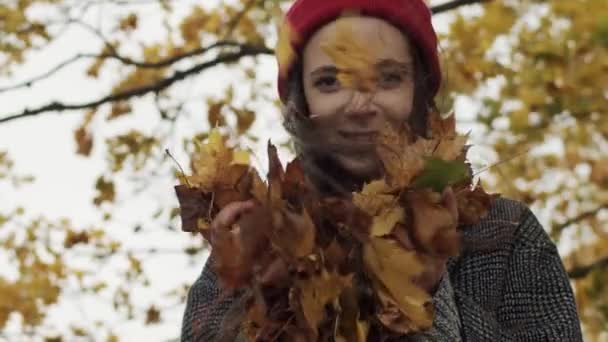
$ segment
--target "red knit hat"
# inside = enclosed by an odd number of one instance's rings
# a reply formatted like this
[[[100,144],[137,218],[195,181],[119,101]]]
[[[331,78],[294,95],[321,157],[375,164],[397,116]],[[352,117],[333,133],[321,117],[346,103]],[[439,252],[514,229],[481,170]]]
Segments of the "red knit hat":
[[[315,31],[338,17],[346,11],[356,11],[362,15],[376,17],[386,20],[405,32],[411,41],[420,51],[430,74],[427,80],[431,98],[435,96],[439,89],[441,82],[441,73],[437,50],[437,38],[431,22],[431,12],[423,0],[296,0],[287,13],[285,20],[293,34],[289,35],[290,44],[296,54],[296,59],[300,56],[305,44]],[[288,92],[287,79],[295,62],[294,58],[283,60],[278,57],[279,65],[278,89],[281,100],[286,101]]]

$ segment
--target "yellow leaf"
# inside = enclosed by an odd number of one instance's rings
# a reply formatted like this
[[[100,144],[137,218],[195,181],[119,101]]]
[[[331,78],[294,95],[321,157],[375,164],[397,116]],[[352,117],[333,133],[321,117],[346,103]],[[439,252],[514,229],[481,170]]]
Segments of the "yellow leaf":
[[[389,188],[384,179],[376,180],[369,183],[365,184],[361,192],[357,192],[353,193],[353,203],[359,208],[369,215],[374,216],[378,214],[383,209],[395,202],[395,196],[389,193]]]
[[[275,50],[275,53],[280,70],[279,71],[282,77],[287,77],[289,70],[286,68],[296,59],[296,54],[293,48],[292,44],[294,44],[299,40],[298,36],[296,32],[288,21],[283,20],[281,25],[278,28],[278,36],[279,36]]]
[[[346,87],[359,87],[368,91],[372,90],[375,86],[377,77],[375,66],[376,60],[373,48],[371,44],[365,45],[355,38],[351,25],[347,20],[337,19],[334,38],[330,41],[322,43],[321,47],[326,54],[333,60],[338,70],[338,78],[341,84]]]
[[[384,236],[390,234],[395,226],[398,222],[402,222],[405,218],[405,212],[402,206],[397,205],[390,208],[386,209],[382,211],[379,215],[374,216],[371,229],[371,236],[376,237]]]
[[[414,284],[413,278],[421,274],[424,268],[416,252],[403,249],[397,241],[390,239],[372,237],[369,242],[363,246],[363,259],[366,268],[371,278],[376,280],[375,287],[377,294],[384,288],[397,307],[411,323],[407,325],[408,329],[422,329],[430,327],[432,323],[432,315],[425,306],[429,303],[430,297],[428,293]]]
[[[318,326],[324,316],[325,309],[325,305],[332,302],[337,299],[344,288],[352,285],[353,275],[342,276],[333,272],[329,273],[327,270],[323,269],[319,275],[314,275],[307,279],[299,280],[297,286],[300,291],[300,301],[302,308],[303,314],[311,330],[316,334]]]
[[[240,150],[234,150],[231,164],[245,165],[249,165],[250,159],[250,155],[248,151]]]

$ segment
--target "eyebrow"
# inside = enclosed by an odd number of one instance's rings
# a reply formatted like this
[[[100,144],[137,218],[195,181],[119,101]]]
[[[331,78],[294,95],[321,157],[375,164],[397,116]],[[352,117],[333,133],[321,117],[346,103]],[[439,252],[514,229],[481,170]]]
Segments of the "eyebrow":
[[[376,67],[381,68],[392,67],[396,67],[402,69],[408,70],[412,67],[413,63],[411,61],[407,62],[401,62],[391,58],[386,58],[388,59],[383,59],[376,63]],[[309,74],[312,78],[321,74],[336,74],[340,71],[336,66],[330,65],[324,65],[314,70]]]
[[[407,70],[413,67],[413,62],[412,61],[402,62],[389,58],[387,59],[383,59],[376,63],[376,66],[380,68],[387,67],[396,67],[400,69],[405,69]]]
[[[313,77],[320,74],[337,74],[338,72],[338,68],[334,66],[330,65],[324,65],[326,66],[322,66],[314,70],[309,75]]]

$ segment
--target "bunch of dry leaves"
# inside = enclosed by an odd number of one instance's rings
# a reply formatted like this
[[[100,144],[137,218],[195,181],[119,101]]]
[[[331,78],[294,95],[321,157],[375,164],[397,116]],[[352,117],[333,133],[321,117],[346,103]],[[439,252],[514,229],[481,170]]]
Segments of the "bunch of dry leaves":
[[[193,175],[187,177],[175,188],[180,203],[183,230],[200,232],[212,245],[213,268],[224,291],[243,290],[242,317],[234,317],[239,333],[251,341],[361,341],[411,333],[430,328],[433,320],[432,294],[418,282],[428,267],[459,253],[459,226],[476,222],[484,215],[495,197],[474,184],[470,168],[465,159],[467,137],[456,134],[453,115],[445,119],[432,112],[428,119],[432,138],[413,137],[406,129],[399,130],[387,125],[378,140],[378,154],[384,165],[385,177],[370,182],[349,198],[320,196],[308,183],[297,158],[283,168],[273,145],[268,145],[269,171],[265,182],[248,163],[246,154],[226,146],[225,139],[215,129],[192,161]],[[210,223],[221,209],[231,202],[252,199],[258,204],[241,218],[232,230],[210,231]],[[444,202],[444,190],[449,187],[454,190],[456,205]]]

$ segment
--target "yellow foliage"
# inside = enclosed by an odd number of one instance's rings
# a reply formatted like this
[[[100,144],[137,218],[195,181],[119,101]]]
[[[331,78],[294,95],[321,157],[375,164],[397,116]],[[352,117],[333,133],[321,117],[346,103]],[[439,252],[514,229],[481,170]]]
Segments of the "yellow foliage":
[[[192,163],[193,175],[187,178],[189,184],[210,190],[216,182],[218,177],[224,177],[227,173],[227,169],[232,165],[249,165],[249,154],[245,151],[240,151],[227,147],[225,139],[221,134],[218,129],[213,129],[209,134],[208,141],[199,147],[199,150]]]

